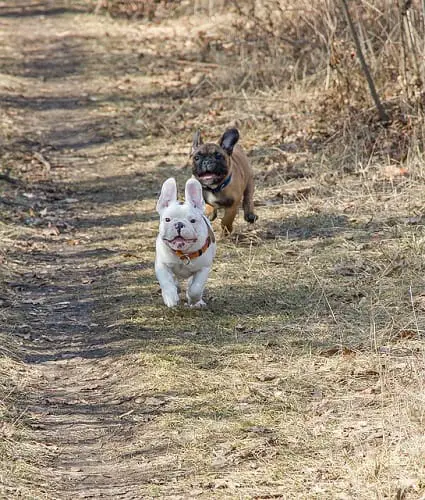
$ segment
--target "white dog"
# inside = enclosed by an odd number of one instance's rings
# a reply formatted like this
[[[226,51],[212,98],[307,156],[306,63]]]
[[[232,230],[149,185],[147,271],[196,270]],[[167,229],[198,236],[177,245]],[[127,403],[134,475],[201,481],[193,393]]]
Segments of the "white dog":
[[[177,202],[177,186],[174,178],[170,178],[164,182],[156,208],[160,216],[159,234],[156,243],[155,271],[162,290],[162,296],[166,306],[173,307],[179,303],[179,289],[177,278],[189,278],[186,296],[191,307],[200,307],[206,305],[202,298],[204,289],[216,250],[215,237],[209,221],[204,215],[204,203],[201,184],[195,179],[190,179],[186,182],[185,191],[185,203]]]

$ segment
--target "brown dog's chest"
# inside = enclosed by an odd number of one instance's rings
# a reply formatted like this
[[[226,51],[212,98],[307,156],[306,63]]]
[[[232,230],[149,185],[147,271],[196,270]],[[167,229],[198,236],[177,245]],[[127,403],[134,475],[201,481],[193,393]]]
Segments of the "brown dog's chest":
[[[203,189],[203,193],[204,199],[208,204],[217,208],[224,208],[232,206],[234,202],[233,197],[226,195],[226,188],[221,192],[217,193],[213,193],[209,190]]]

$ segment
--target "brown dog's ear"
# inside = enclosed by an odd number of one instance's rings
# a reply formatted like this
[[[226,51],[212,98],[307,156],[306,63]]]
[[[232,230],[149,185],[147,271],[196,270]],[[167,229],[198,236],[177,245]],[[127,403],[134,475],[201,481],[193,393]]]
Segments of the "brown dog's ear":
[[[224,133],[220,140],[219,145],[230,155],[232,154],[234,146],[238,142],[239,138],[239,133],[237,129],[235,128],[228,128]]]
[[[203,143],[201,136],[201,131],[198,129],[194,134],[192,143],[191,154],[193,154],[196,149]]]

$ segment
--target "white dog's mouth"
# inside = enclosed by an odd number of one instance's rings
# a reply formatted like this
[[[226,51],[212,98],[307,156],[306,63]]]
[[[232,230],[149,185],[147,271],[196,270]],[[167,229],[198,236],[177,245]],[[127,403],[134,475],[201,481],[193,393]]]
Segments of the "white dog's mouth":
[[[183,236],[177,235],[177,236],[170,240],[164,238],[165,240],[171,247],[180,249],[186,246],[186,245],[197,241],[197,239],[192,239],[184,238]]]

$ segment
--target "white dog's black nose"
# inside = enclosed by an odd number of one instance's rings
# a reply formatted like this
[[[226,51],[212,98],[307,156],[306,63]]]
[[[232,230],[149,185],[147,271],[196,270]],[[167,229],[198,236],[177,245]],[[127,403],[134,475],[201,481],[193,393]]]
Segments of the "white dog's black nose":
[[[185,225],[181,222],[177,222],[176,224],[175,222],[175,227],[178,232],[182,231],[181,230],[184,226]]]

